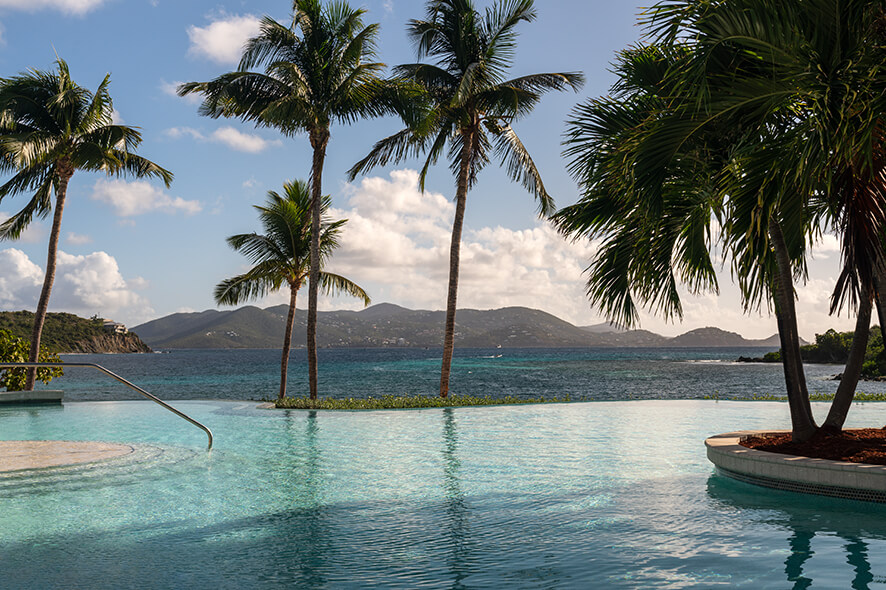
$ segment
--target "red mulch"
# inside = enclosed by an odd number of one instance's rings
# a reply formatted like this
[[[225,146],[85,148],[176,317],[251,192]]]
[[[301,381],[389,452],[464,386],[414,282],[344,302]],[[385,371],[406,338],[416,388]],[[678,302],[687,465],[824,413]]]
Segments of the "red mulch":
[[[886,465],[886,429],[868,429],[846,430],[838,434],[818,432],[811,440],[801,443],[792,443],[790,434],[750,438],[740,443],[743,446],[759,450],[778,453],[850,462]]]

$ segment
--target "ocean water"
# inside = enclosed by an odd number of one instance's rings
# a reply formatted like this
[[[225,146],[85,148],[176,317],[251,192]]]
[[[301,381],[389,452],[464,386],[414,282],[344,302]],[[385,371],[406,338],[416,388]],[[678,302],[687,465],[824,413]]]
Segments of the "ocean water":
[[[579,400],[657,400],[662,399],[747,398],[764,394],[784,395],[783,371],[779,364],[736,363],[738,356],[762,356],[768,349],[743,348],[725,349],[582,349],[456,349],[452,368],[451,391],[457,394],[497,397],[511,395],[522,398],[564,396]],[[164,399],[208,399],[233,400],[274,398],[278,392],[280,352],[275,350],[177,350],[143,355],[63,355],[64,360],[97,363]],[[441,351],[433,349],[390,348],[386,349],[324,349],[319,352],[321,397],[359,397],[390,395],[433,395],[438,391]],[[48,388],[63,389],[67,400],[113,400],[140,399],[139,394],[92,369],[69,368],[65,376],[51,383]],[[834,393],[838,384],[829,377],[843,370],[837,365],[806,365],[806,371],[810,393]],[[294,350],[289,365],[288,393],[292,396],[306,395],[308,386],[305,350]],[[858,390],[870,393],[886,393],[886,383],[862,382]]]
[[[203,432],[146,400],[114,402],[68,402],[59,407],[0,408],[0,437],[11,439],[104,440],[131,443],[137,452],[121,459],[76,467],[0,474],[0,588],[7,590],[320,588],[707,589],[872,589],[886,586],[886,513],[882,505],[807,496],[761,488],[719,477],[705,457],[703,438],[722,431],[784,427],[790,422],[786,404],[774,402],[638,401],[396,411],[352,412],[262,410],[254,402],[178,401],[176,405],[213,429],[217,444],[207,453]],[[886,404],[868,403],[852,407],[850,425],[886,424]],[[828,405],[816,403],[813,408],[820,417]]]

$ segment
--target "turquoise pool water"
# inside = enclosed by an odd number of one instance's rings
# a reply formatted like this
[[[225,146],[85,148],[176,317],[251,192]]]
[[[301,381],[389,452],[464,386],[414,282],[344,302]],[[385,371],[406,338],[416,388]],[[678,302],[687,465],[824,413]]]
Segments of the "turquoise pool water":
[[[203,432],[148,402],[81,402],[57,408],[0,408],[0,439],[111,440],[136,444],[135,455],[97,465],[0,475],[0,588],[350,588],[874,588],[886,586],[886,507],[760,489],[718,477],[704,456],[704,437],[735,429],[784,427],[788,422],[787,406],[779,403],[684,401],[593,402],[543,406],[353,413],[259,410],[254,403],[201,401],[175,404],[214,430],[217,446],[207,454]],[[886,425],[886,404],[858,404],[849,417],[854,425]]]

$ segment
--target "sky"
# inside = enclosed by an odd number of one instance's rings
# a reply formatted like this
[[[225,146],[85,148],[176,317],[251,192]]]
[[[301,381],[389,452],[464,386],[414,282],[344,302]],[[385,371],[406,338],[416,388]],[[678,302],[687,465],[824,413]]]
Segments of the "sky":
[[[199,99],[176,97],[174,90],[183,81],[206,81],[236,68],[243,42],[257,32],[258,19],[265,15],[287,23],[291,5],[287,0],[220,1],[186,0],[0,0],[0,77],[53,68],[57,55],[68,62],[74,82],[93,90],[110,73],[116,121],[140,128],[144,140],[137,152],[176,174],[169,190],[159,182],[76,172],[69,186],[50,310],[109,318],[133,326],[168,314],[215,309],[212,293],[217,282],[248,269],[245,259],[225,245],[226,236],[261,230],[254,207],[289,180],[309,177],[311,148],[306,136],[288,137],[238,121],[198,116]],[[334,217],[347,219],[340,246],[327,268],[363,286],[375,303],[388,302],[414,309],[444,309],[455,181],[445,161],[429,171],[424,194],[418,188],[418,159],[375,170],[349,184],[345,173],[379,139],[400,130],[400,122],[390,117],[333,126],[323,178],[324,192],[332,195]],[[517,305],[541,309],[580,326],[606,321],[586,300],[584,271],[595,252],[594,243],[566,241],[538,216],[533,198],[491,164],[468,195],[461,259],[458,308],[491,309]],[[577,202],[579,191],[567,172],[561,144],[566,119],[578,102],[605,95],[615,79],[609,69],[616,52],[640,41],[639,4],[622,0],[537,0],[538,20],[522,24],[512,76],[554,71],[582,71],[588,80],[582,91],[547,94],[529,117],[516,123],[514,128],[531,153],[558,207]],[[720,294],[684,295],[684,318],[676,324],[644,312],[639,326],[668,336],[701,327],[715,326],[756,339],[776,333],[776,322],[767,312],[744,314],[727,265],[720,273]],[[0,242],[0,310],[35,309],[42,282],[50,220],[34,222],[20,240]],[[854,318],[828,316],[828,299],[837,275],[840,244],[827,234],[814,250],[808,283],[797,288],[800,334],[808,340],[829,328],[852,329]],[[408,19],[423,17],[425,3],[414,0],[370,0],[350,3],[368,10],[364,21],[380,23],[379,59],[391,66],[416,60],[404,30]],[[0,200],[0,221],[18,211],[30,196],[25,194]],[[359,309],[362,304],[347,298],[321,298],[321,309]],[[280,292],[254,303],[262,307],[288,302],[288,295]],[[298,307],[306,307],[307,291],[302,291]]]

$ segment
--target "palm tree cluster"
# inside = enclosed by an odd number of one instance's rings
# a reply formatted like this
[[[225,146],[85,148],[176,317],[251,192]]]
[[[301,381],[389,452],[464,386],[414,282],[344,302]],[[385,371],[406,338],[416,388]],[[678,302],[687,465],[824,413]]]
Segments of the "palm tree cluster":
[[[610,98],[588,101],[575,109],[565,139],[571,172],[582,187],[582,200],[558,212],[554,219],[565,235],[603,238],[602,251],[589,268],[588,295],[612,320],[630,325],[637,320],[639,306],[681,318],[679,283],[692,292],[718,289],[711,256],[715,250],[728,255],[747,310],[771,308],[777,319],[795,439],[807,439],[819,430],[812,416],[799,349],[794,282],[805,278],[808,249],[824,231],[836,232],[842,243],[842,269],[833,293],[831,312],[850,307],[858,313],[856,341],[825,428],[841,429],[859,377],[873,302],[886,294],[883,270],[883,243],[886,212],[883,142],[884,50],[884,3],[859,0],[733,0],[727,1],[669,0],[657,3],[646,15],[647,43],[620,53],[617,65],[619,79]]]
[[[209,81],[181,84],[179,95],[202,95],[201,114],[214,118],[230,117],[277,130],[286,136],[307,135],[313,151],[309,184],[298,181],[284,185],[285,196],[270,192],[266,206],[257,207],[265,232],[231,236],[227,243],[255,263],[247,272],[221,282],[214,293],[218,304],[236,304],[289,286],[290,308],[284,339],[279,396],[285,396],[287,367],[297,291],[307,282],[309,289],[307,336],[310,397],[316,400],[318,389],[316,334],[319,289],[351,294],[369,303],[368,295],[352,281],[323,270],[344,222],[324,219],[331,200],[322,193],[323,168],[333,123],[350,123],[387,114],[399,114],[407,128],[377,144],[350,172],[351,179],[374,166],[428,152],[421,174],[422,190],[428,170],[446,148],[456,180],[456,211],[452,236],[447,311],[440,395],[447,396],[454,338],[460,243],[467,193],[492,156],[500,158],[508,173],[538,199],[541,216],[553,212],[553,202],[532,159],[511,124],[530,113],[545,91],[580,88],[584,77],[578,73],[547,73],[504,79],[514,57],[517,25],[537,18],[532,0],[501,0],[481,14],[470,0],[428,0],[425,20],[410,20],[408,31],[419,57],[435,62],[400,65],[390,79],[380,77],[385,66],[376,60],[377,24],[364,25],[364,11],[340,1],[294,0],[289,24],[263,17],[259,34],[246,43],[238,69]],[[131,153],[142,139],[137,129],[111,124],[112,106],[105,79],[94,94],[72,83],[66,63],[58,60],[58,73],[34,72],[0,82],[0,170],[15,174],[0,190],[0,200],[10,194],[33,191],[34,198],[0,228],[0,238],[17,238],[35,216],[46,216],[52,208],[51,195],[57,196],[45,283],[38,306],[31,357],[37,353],[55,270],[55,258],[67,185],[75,169],[160,177],[168,186],[172,173]]]

